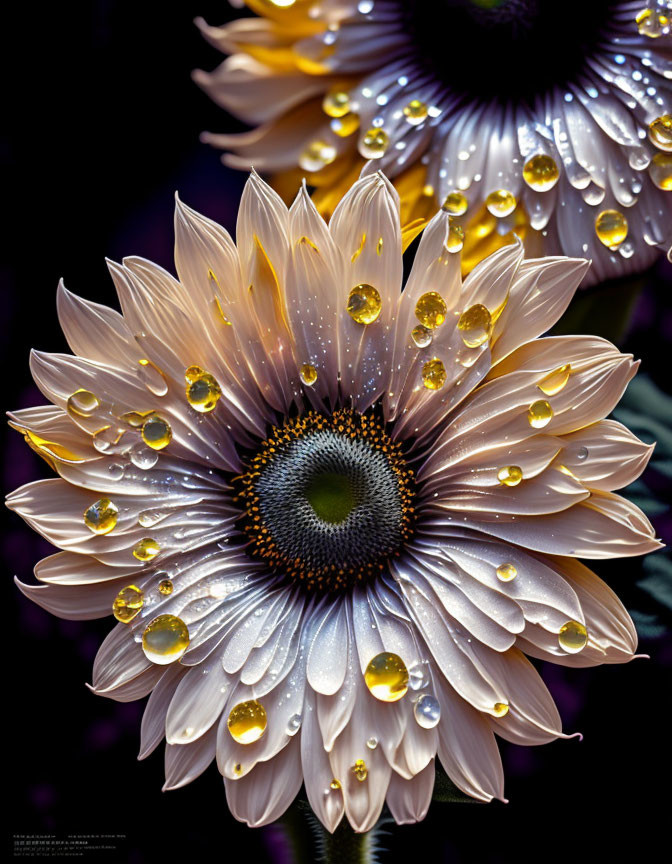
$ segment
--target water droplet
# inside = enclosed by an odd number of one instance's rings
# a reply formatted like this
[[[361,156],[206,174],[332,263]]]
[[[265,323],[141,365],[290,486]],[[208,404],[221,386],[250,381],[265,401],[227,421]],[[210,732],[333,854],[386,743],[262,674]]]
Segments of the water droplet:
[[[359,129],[360,123],[360,119],[358,114],[353,112],[331,120],[330,127],[333,133],[339,137],[344,138],[354,134]]]
[[[496,702],[493,707],[493,712],[494,716],[500,718],[505,716],[509,711],[509,704],[502,702]]]
[[[330,785],[330,789],[334,791],[340,790],[341,788],[341,784],[338,779],[334,778],[331,782]]]
[[[227,724],[230,735],[236,742],[244,745],[253,743],[262,737],[267,727],[267,715],[264,706],[257,700],[249,700],[236,704],[230,711]]]
[[[173,582],[169,579],[164,579],[159,582],[158,589],[161,594],[165,596],[172,594],[173,590]]]
[[[456,357],[456,361],[466,368],[470,368],[482,354],[482,351],[477,348],[470,348],[464,347],[457,352]]]
[[[304,170],[310,172],[318,171],[330,164],[336,159],[337,153],[336,148],[323,140],[314,140],[308,144],[299,157],[299,166]]]
[[[468,208],[468,200],[460,191],[454,191],[449,193],[443,202],[442,209],[453,216],[459,216],[464,214]]]
[[[316,367],[310,364],[305,364],[301,366],[299,374],[302,382],[307,386],[312,386],[317,382],[318,374]]]
[[[419,348],[425,348],[432,344],[433,334],[431,330],[422,325],[416,325],[411,332],[411,336],[415,345]]]
[[[418,661],[409,666],[409,685],[412,690],[416,691],[422,689],[428,685],[429,681],[428,664],[422,661]]]
[[[578,621],[570,620],[561,627],[558,636],[558,640],[560,647],[568,653],[572,654],[580,652],[586,645],[588,640],[588,636],[586,627]]]
[[[647,7],[638,12],[635,19],[639,34],[652,39],[658,38],[665,34],[670,32],[670,20],[666,15],[657,12],[651,8]]]
[[[168,386],[164,373],[158,366],[148,359],[144,358],[139,360],[139,376],[141,380],[150,392],[154,395],[161,397],[167,394]]]
[[[359,150],[362,156],[367,159],[377,159],[383,156],[389,144],[389,136],[383,129],[374,127],[369,129],[359,144]]]
[[[576,457],[579,461],[583,461],[589,456],[589,451],[587,447],[583,446],[577,451]]]
[[[553,416],[553,410],[550,404],[547,400],[537,400],[530,405],[528,409],[528,422],[533,428],[540,429],[548,425]]]
[[[165,665],[176,661],[185,653],[190,641],[188,627],[179,617],[165,613],[152,620],[145,629],[142,635],[142,646],[147,659],[156,664]]]
[[[301,727],[302,723],[302,714],[296,713],[289,718],[286,731],[288,735],[292,736],[296,734]]]
[[[100,402],[96,395],[90,391],[83,389],[79,389],[70,396],[67,401],[67,409],[69,413],[82,417],[90,417],[100,406]]]
[[[492,319],[489,310],[481,304],[475,304],[463,312],[460,316],[457,326],[461,333],[462,340],[467,347],[471,348],[478,347],[483,344],[489,339],[492,328]]]
[[[437,698],[430,694],[423,694],[415,703],[413,710],[414,716],[416,721],[422,728],[429,729],[436,727],[440,720],[441,714],[441,707]]]
[[[609,249],[615,249],[626,239],[628,232],[628,223],[626,218],[620,211],[609,209],[599,213],[595,220],[595,232],[599,240]]]
[[[129,455],[131,461],[134,466],[142,470],[148,470],[155,466],[158,461],[159,457],[158,453],[154,450],[148,448],[139,443],[130,450]]]
[[[419,322],[425,327],[429,329],[433,329],[439,327],[445,320],[447,312],[446,304],[440,294],[434,291],[430,291],[422,295],[418,300],[415,307],[415,315]]]
[[[116,481],[120,480],[123,476],[124,472],[124,465],[117,463],[111,463],[108,467],[108,472],[111,479]]]
[[[571,371],[571,364],[564,364],[550,372],[537,383],[537,387],[547,396],[553,396],[560,392],[566,385],[569,379]]]
[[[138,517],[138,523],[143,527],[151,527],[157,524],[169,515],[169,511],[153,510],[147,510],[141,512]]]
[[[385,702],[395,702],[402,698],[406,693],[408,689],[409,674],[407,668],[400,657],[394,653],[382,652],[374,657],[367,666],[364,675],[366,685],[374,697]]]
[[[322,106],[324,113],[333,118],[339,118],[345,116],[350,110],[350,98],[348,92],[337,88],[333,88],[327,92],[323,100]]]
[[[155,450],[160,450],[166,447],[170,442],[172,438],[172,431],[170,426],[167,421],[162,418],[157,414],[151,414],[144,422],[142,428],[142,437],[145,443],[151,448]]]
[[[85,524],[94,534],[103,535],[110,533],[117,524],[118,516],[118,507],[108,498],[104,497],[92,504],[83,514]]]
[[[356,286],[350,291],[347,304],[347,311],[356,323],[368,325],[376,321],[380,314],[382,309],[382,303],[380,295],[376,288],[368,284],[363,283]]]
[[[160,544],[155,540],[151,538],[144,538],[137,543],[133,549],[132,553],[135,558],[144,562],[153,560],[160,553]]]
[[[199,413],[209,413],[214,409],[222,394],[219,384],[213,376],[196,366],[190,366],[185,372],[185,378],[187,382],[186,393],[187,402]]]
[[[656,153],[653,157],[648,169],[650,178],[655,185],[662,190],[667,191],[672,190],[672,153]]]
[[[523,177],[526,183],[534,190],[540,192],[544,192],[553,188],[557,183],[559,176],[559,169],[554,159],[546,154],[537,154],[527,161],[523,169]]]
[[[459,225],[451,220],[447,239],[445,244],[448,251],[453,254],[461,251],[464,244],[465,233],[463,228]]]
[[[428,105],[419,99],[413,99],[402,109],[407,122],[413,125],[417,125],[423,122],[428,115]]]
[[[351,769],[355,776],[358,781],[362,782],[366,780],[368,775],[368,769],[364,760],[362,759],[357,759]]]
[[[366,742],[367,747],[372,750],[376,749],[378,745],[378,740],[377,738],[372,736],[372,737],[368,738]]]
[[[144,597],[142,590],[134,585],[129,585],[120,590],[113,602],[112,611],[115,618],[122,623],[128,623],[136,617],[143,605]]]
[[[498,579],[503,582],[508,582],[513,580],[517,575],[517,569],[513,564],[509,563],[500,564],[496,569],[496,574]]]
[[[428,389],[433,390],[439,390],[444,386],[447,376],[443,362],[437,358],[433,358],[424,364],[422,370],[422,378],[424,386]]]
[[[510,487],[517,486],[522,481],[523,477],[522,471],[519,466],[506,466],[499,469],[497,476],[501,484]]]
[[[501,218],[510,215],[516,207],[517,202],[515,197],[510,191],[503,189],[492,191],[486,198],[486,207],[492,215]]]

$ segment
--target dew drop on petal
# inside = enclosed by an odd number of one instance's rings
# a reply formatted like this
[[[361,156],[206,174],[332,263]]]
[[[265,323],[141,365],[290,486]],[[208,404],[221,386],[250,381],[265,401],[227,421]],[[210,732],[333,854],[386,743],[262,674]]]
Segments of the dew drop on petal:
[[[523,178],[528,185],[534,190],[540,192],[544,192],[553,188],[557,183],[559,176],[558,166],[553,158],[546,154],[537,154],[525,163],[523,170]]]
[[[428,115],[428,105],[419,99],[412,99],[403,109],[403,113],[408,123],[412,125],[416,125],[424,121]]]
[[[569,379],[571,371],[571,364],[564,364],[550,372],[537,383],[537,387],[547,396],[553,396],[560,392],[566,385]]]
[[[628,232],[628,222],[624,215],[618,210],[609,209],[600,212],[595,219],[595,232],[598,238],[603,245],[610,249],[615,249],[626,239]]]
[[[537,400],[530,405],[528,409],[528,421],[530,426],[537,429],[541,429],[548,425],[553,416],[553,410],[550,404],[547,400]]]
[[[134,466],[142,470],[148,470],[155,466],[158,461],[159,456],[156,451],[144,446],[136,445],[131,450],[129,454],[130,459]]]
[[[652,159],[648,169],[649,175],[653,183],[660,189],[666,191],[672,191],[672,153],[656,153]]]
[[[197,411],[201,413],[209,413],[214,409],[222,394],[219,384],[213,376],[196,366],[190,366],[185,373],[185,378],[187,382],[186,391],[186,398],[190,405]]]
[[[169,614],[160,615],[149,623],[142,634],[142,648],[148,660],[159,665],[166,665],[177,660],[185,653],[190,641],[188,627],[179,617]]]
[[[360,119],[358,114],[352,112],[341,117],[332,119],[330,125],[332,132],[339,137],[344,138],[354,134],[359,129],[360,123]]]
[[[585,625],[578,621],[570,620],[561,627],[558,636],[558,642],[560,647],[568,653],[572,654],[580,652],[586,645],[588,640],[588,634]]]
[[[143,605],[144,597],[142,590],[134,585],[129,585],[120,590],[113,602],[112,611],[115,618],[122,623],[128,623],[136,617]]]
[[[433,390],[439,390],[444,386],[447,376],[443,362],[437,358],[433,358],[424,364],[422,370],[422,378],[424,386],[428,389]]]
[[[337,153],[336,148],[332,145],[320,139],[310,142],[302,152],[298,158],[299,166],[304,170],[310,172],[315,172],[320,170],[330,164],[336,159]]]
[[[170,442],[172,438],[172,431],[169,423],[157,414],[151,414],[143,423],[141,435],[144,441],[148,446],[155,450],[160,450],[166,447]]]
[[[362,156],[367,159],[377,159],[382,157],[386,151],[389,145],[389,135],[381,128],[372,127],[368,130],[359,144],[359,151]]]
[[[582,445],[577,452],[576,457],[580,461],[584,461],[588,457],[589,453],[588,448]]]
[[[90,417],[100,406],[100,402],[97,396],[90,391],[83,389],[79,389],[70,396],[67,401],[67,409],[69,413],[82,417]]]
[[[424,294],[418,299],[415,308],[415,315],[421,325],[429,329],[434,329],[440,326],[445,320],[447,312],[447,308],[442,296],[433,290]]]
[[[316,367],[310,364],[303,364],[300,369],[300,378],[304,385],[308,386],[312,386],[317,382],[318,374]]]
[[[378,740],[376,737],[372,736],[372,737],[368,738],[366,742],[367,747],[372,750],[376,749],[378,745]]]
[[[516,207],[517,202],[515,196],[510,191],[503,189],[492,191],[487,197],[485,203],[488,210],[492,215],[501,218],[510,215]]]
[[[155,540],[151,538],[144,538],[135,545],[132,553],[135,558],[144,562],[153,560],[160,553],[160,544]]]
[[[672,151],[672,115],[667,114],[659,117],[652,121],[649,125],[649,137],[653,144],[659,148],[666,151]]]
[[[418,348],[424,348],[432,344],[433,337],[432,330],[422,325],[416,325],[411,332],[411,336],[414,343]]]
[[[173,582],[169,579],[164,579],[159,582],[158,589],[161,594],[165,596],[172,594],[173,590]]]
[[[496,574],[498,579],[503,582],[508,582],[513,580],[517,575],[517,569],[513,564],[509,563],[500,564],[496,569]]]
[[[325,94],[322,104],[322,107],[325,114],[332,118],[340,118],[349,113],[350,109],[350,100],[349,93],[339,88],[333,88]]]
[[[426,662],[418,661],[409,666],[409,685],[412,690],[416,691],[422,689],[427,686],[429,682],[428,665]]]
[[[460,191],[453,191],[447,195],[442,205],[442,209],[453,216],[461,216],[468,210],[468,200]]]
[[[500,718],[505,716],[509,711],[509,704],[502,702],[496,702],[493,707],[493,712],[494,716]]]
[[[356,323],[368,325],[376,321],[380,314],[382,309],[382,301],[379,293],[376,288],[366,283],[363,283],[356,286],[350,291],[346,308],[350,316]]]
[[[334,778],[333,778],[330,784],[330,789],[334,791],[337,791],[341,789],[341,785],[338,779]]]
[[[86,525],[94,534],[103,535],[110,533],[116,526],[118,518],[118,507],[108,498],[105,497],[98,500],[89,507],[84,513],[84,521]]]
[[[462,250],[464,243],[465,233],[463,228],[458,224],[451,222],[445,246],[450,253],[456,253]]]
[[[354,774],[356,778],[359,782],[363,782],[367,779],[368,773],[368,769],[366,763],[363,759],[357,759],[353,765],[351,769]]]
[[[294,713],[289,719],[287,725],[286,731],[288,735],[292,736],[296,734],[299,730],[302,724],[302,715],[298,713]]]
[[[489,311],[483,304],[476,304],[462,312],[458,320],[457,326],[465,345],[470,348],[478,347],[483,344],[489,339],[492,328],[492,319]]]
[[[408,690],[409,674],[404,662],[398,655],[388,652],[382,652],[374,657],[367,666],[364,675],[366,685],[374,697],[385,702],[395,702],[402,698]]]
[[[267,726],[267,715],[264,706],[257,700],[249,700],[236,704],[230,711],[227,722],[228,729],[231,736],[237,743],[247,745],[259,740],[263,735]]]
[[[430,694],[423,694],[414,704],[413,712],[415,719],[419,726],[425,729],[432,729],[439,723],[441,715],[441,707],[437,698]]]
[[[499,469],[497,476],[500,483],[506,486],[511,487],[517,486],[522,481],[523,477],[522,471],[520,467],[511,465],[513,466],[505,466]]]

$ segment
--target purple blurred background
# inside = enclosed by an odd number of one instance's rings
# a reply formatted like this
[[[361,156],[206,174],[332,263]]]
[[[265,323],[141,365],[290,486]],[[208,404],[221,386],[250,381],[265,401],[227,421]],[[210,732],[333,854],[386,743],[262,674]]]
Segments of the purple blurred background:
[[[6,408],[26,407],[44,401],[29,379],[28,349],[68,350],[55,320],[55,288],[61,275],[70,289],[92,300],[117,305],[104,260],[137,253],[172,270],[172,208],[175,189],[186,203],[233,230],[243,177],[222,167],[218,154],[197,141],[200,130],[231,131],[238,128],[190,82],[192,67],[213,68],[221,58],[199,38],[191,19],[200,14],[215,25],[228,17],[225,3],[199,0],[170,4],[101,1],[77,4],[34,4],[6,28],[14,43],[8,82],[15,111],[11,137],[2,142],[10,200],[2,265]],[[290,850],[279,830],[251,831],[228,815],[221,779],[215,767],[185,789],[162,794],[163,767],[160,749],[145,762],[136,762],[142,704],[120,704],[94,696],[86,688],[93,657],[112,622],[64,622],[28,602],[11,584],[13,575],[30,582],[33,563],[53,550],[12,515],[2,536],[5,599],[11,633],[5,641],[5,716],[9,722],[5,740],[12,771],[4,786],[10,792],[8,834],[51,832],[113,832],[127,835],[117,852],[90,860],[201,862],[207,860],[292,861]],[[568,732],[581,731],[585,737],[534,749],[502,745],[510,805],[434,805],[423,825],[391,830],[383,861],[400,862],[419,852],[430,861],[475,863],[592,860],[625,861],[629,847],[649,861],[662,828],[662,805],[668,786],[661,764],[669,751],[671,641],[668,634],[642,640],[641,651],[652,656],[626,666],[584,670],[544,667],[543,675],[557,700]],[[617,344],[643,358],[642,371],[669,393],[669,347],[672,337],[669,264],[662,262],[646,275],[629,331]],[[51,473],[15,432],[4,436],[4,491]],[[596,568],[627,601],[638,602],[634,582],[641,574],[639,561],[603,562]],[[621,290],[607,285],[591,315],[595,330]],[[659,532],[672,542],[669,514],[655,519]],[[652,472],[649,484],[660,494],[666,489],[663,474]]]

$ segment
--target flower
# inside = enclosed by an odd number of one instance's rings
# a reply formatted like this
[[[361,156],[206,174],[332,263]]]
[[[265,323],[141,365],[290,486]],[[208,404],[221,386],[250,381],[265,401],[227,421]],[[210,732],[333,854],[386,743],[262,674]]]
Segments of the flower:
[[[442,203],[465,233],[464,272],[499,246],[512,242],[512,231],[524,237],[528,254],[588,256],[594,262],[586,282],[602,280],[647,267],[660,249],[668,250],[672,241],[672,72],[670,61],[670,1],[552,2],[537,0],[443,0],[439,3],[363,0],[359,2],[295,0],[247,0],[247,5],[261,17],[238,19],[218,29],[197,21],[207,40],[231,56],[211,74],[197,71],[194,79],[220,105],[255,128],[242,134],[204,135],[204,140],[230,151],[222,158],[227,165],[248,170],[250,166],[276,176],[277,188],[293,190],[302,171],[316,188],[316,204],[328,214],[366,162],[365,172],[384,171],[396,184],[402,199],[402,217],[409,222],[424,219]]]
[[[432,794],[436,753],[457,787],[479,800],[503,799],[503,775],[494,733],[519,744],[537,744],[564,736],[553,700],[525,654],[570,666],[625,662],[634,656],[637,636],[626,611],[611,590],[577,559],[638,555],[659,547],[641,510],[612,492],[640,475],[652,451],[620,424],[606,420],[638,365],[603,339],[577,336],[538,338],[562,314],[589,264],[569,258],[524,260],[521,242],[502,248],[461,281],[459,255],[447,250],[451,217],[441,209],[425,230],[403,292],[399,197],[385,176],[373,173],[356,182],[326,225],[303,187],[289,211],[275,192],[253,173],[242,197],[235,245],[225,230],[177,201],[175,224],[177,279],[141,257],[110,264],[123,315],[58,288],[59,317],[74,355],[32,353],[31,372],[50,405],[16,411],[9,421],[61,476],[25,485],[9,496],[8,505],[61,551],[36,564],[39,586],[17,583],[39,605],[66,618],[116,617],[118,623],[100,647],[93,669],[92,690],[120,702],[150,695],[142,722],[140,759],[166,738],[166,789],[189,783],[216,758],[232,814],[254,826],[280,816],[304,783],[313,810],[330,831],[345,814],[357,832],[372,828],[385,801],[400,824],[423,818]]]

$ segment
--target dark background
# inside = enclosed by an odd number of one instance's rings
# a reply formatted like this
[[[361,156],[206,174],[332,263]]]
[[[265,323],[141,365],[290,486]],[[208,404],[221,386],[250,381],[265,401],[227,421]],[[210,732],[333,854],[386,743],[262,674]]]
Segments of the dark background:
[[[193,67],[213,68],[221,59],[200,37],[191,21],[197,14],[216,24],[228,17],[225,2],[194,0],[174,4],[101,0],[94,2],[24,4],[14,20],[5,20],[5,84],[11,116],[10,136],[3,140],[4,249],[1,257],[5,408],[19,408],[44,401],[29,380],[28,349],[67,350],[55,316],[55,289],[60,276],[75,293],[116,306],[104,258],[143,255],[172,270],[172,208],[175,189],[188,204],[232,229],[244,177],[221,166],[218,153],[199,143],[200,130],[233,130],[237,125],[212,104],[189,79]],[[162,794],[163,766],[160,747],[146,762],[136,762],[142,704],[120,704],[92,695],[85,687],[97,647],[110,627],[109,621],[64,622],[26,601],[10,582],[14,574],[29,582],[33,562],[53,550],[12,515],[3,537],[3,647],[4,781],[8,852],[15,834],[125,834],[115,854],[85,856],[91,861],[208,861],[291,862],[291,853],[280,828],[249,830],[228,815],[222,781],[214,765],[189,787]],[[544,677],[558,702],[568,732],[583,731],[585,740],[560,741],[542,748],[518,748],[502,743],[510,805],[434,804],[424,824],[399,829],[389,826],[381,861],[400,862],[415,856],[434,862],[607,862],[658,859],[669,797],[670,677],[672,650],[669,633],[642,640],[641,650],[652,658],[621,666],[584,670],[544,667]],[[645,275],[627,335],[617,334],[617,345],[644,357],[643,371],[668,392],[671,332],[669,267],[663,262]],[[3,437],[5,491],[50,473],[15,433]],[[588,310],[595,331],[610,330],[614,309],[635,294],[630,283],[605,286],[579,302],[578,319]],[[641,564],[605,562],[596,568],[626,600],[637,599],[633,587]]]

